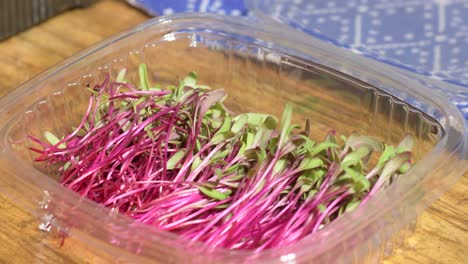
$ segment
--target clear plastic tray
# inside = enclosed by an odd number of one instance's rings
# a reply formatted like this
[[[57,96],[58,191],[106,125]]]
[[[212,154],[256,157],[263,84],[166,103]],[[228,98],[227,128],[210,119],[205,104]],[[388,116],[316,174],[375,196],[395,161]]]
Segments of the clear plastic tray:
[[[387,241],[452,184],[466,170],[467,140],[463,116],[447,100],[437,97],[434,92],[388,66],[356,55],[328,44],[292,31],[285,34],[284,28],[259,22],[211,15],[191,14],[153,19],[129,31],[109,39],[53,67],[17,89],[0,101],[0,191],[38,217],[38,222],[44,230],[60,230],[87,243],[97,252],[105,252],[115,256],[115,261],[174,263],[219,263],[268,262],[305,263],[316,262],[361,263],[365,261],[378,261],[384,252]],[[319,140],[330,128],[346,134],[356,130],[395,144],[407,133],[416,137],[415,152],[417,163],[408,173],[389,188],[375,196],[366,206],[336,221],[318,233],[290,246],[257,254],[245,251],[209,250],[198,244],[190,245],[178,236],[136,223],[93,202],[81,199],[78,195],[60,185],[53,170],[39,166],[32,161],[34,154],[27,150],[33,143],[27,139],[28,134],[40,138],[45,130],[58,134],[76,124],[85,110],[86,102],[85,86],[100,81],[107,73],[113,78],[122,67],[128,68],[130,81],[137,78],[137,65],[145,61],[152,73],[149,77],[153,83],[172,84],[189,71],[198,71],[201,81],[215,88],[225,88],[229,96],[227,104],[233,111],[261,111],[279,115],[287,101],[295,105],[296,121],[310,118],[313,124],[312,135]],[[411,98],[415,105],[409,105],[398,98]]]
[[[459,108],[468,121],[468,80],[464,77],[463,65],[452,65],[444,62],[450,60],[463,61],[461,57],[456,54],[452,55],[449,49],[463,50],[467,43],[457,26],[450,22],[460,20],[456,16],[447,18],[446,24],[452,24],[442,33],[438,32],[436,38],[426,31],[426,27],[439,20],[436,15],[430,19],[422,18],[422,13],[426,8],[456,10],[462,9],[463,1],[452,1],[442,5],[434,0],[398,1],[359,1],[337,0],[328,1],[314,0],[303,1],[283,0],[244,0],[252,16],[271,23],[281,24],[291,30],[297,30],[342,48],[350,50],[357,54],[385,63],[394,67],[404,74],[439,92]],[[429,54],[440,52],[439,61],[444,61],[437,70],[432,67],[436,64],[436,57],[429,59],[430,63],[421,63],[428,58],[418,57],[414,52],[415,43],[425,43],[424,46],[418,46],[416,50],[429,50]],[[449,45],[443,44],[437,39],[450,38]],[[397,40],[403,34],[412,37],[411,41],[402,36]],[[384,36],[395,40],[391,41],[384,40]],[[377,42],[372,44],[366,41],[370,39]],[[411,25],[404,29],[404,23]],[[388,48],[396,45],[400,48]],[[346,35],[345,39],[340,38]]]

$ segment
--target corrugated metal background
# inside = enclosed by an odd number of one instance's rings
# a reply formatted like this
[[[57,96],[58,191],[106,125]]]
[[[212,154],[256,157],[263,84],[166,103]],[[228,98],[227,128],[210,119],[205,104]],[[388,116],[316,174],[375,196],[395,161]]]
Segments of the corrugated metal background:
[[[4,39],[17,33],[27,29],[32,26],[48,19],[49,18],[72,8],[86,6],[96,2],[96,0],[0,0],[0,40]]]

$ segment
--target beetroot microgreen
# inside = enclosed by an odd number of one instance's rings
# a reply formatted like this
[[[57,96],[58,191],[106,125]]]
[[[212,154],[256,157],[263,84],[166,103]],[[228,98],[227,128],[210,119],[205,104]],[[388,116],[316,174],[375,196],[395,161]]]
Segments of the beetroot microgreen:
[[[162,87],[150,84],[147,65],[142,64],[138,66],[139,83],[129,84],[125,78],[127,69],[120,70],[114,80],[108,79],[89,89],[89,105],[81,121],[70,134],[64,134],[61,138],[49,132],[44,133],[45,142],[30,136],[42,149],[30,148],[39,154],[35,161],[59,165],[60,183],[83,196],[132,218],[136,221],[178,234],[187,240],[204,242],[206,246],[260,251],[269,248],[283,247],[322,230],[336,219],[362,206],[380,190],[387,187],[410,168],[413,137],[406,136],[398,146],[387,145],[377,139],[354,132],[347,137],[331,130],[323,140],[310,138],[312,123],[307,119],[303,128],[292,123],[293,111],[291,104],[286,104],[281,119],[262,113],[243,113],[235,115],[224,106],[225,90],[210,90],[208,86],[198,84],[198,75],[193,72],[182,78],[177,86]],[[373,167],[368,163],[373,155],[378,163]]]

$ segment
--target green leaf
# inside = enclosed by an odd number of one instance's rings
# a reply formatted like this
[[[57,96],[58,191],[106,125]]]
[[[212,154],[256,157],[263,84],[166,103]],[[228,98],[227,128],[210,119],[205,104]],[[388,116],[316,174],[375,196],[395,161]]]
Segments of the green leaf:
[[[346,212],[351,212],[358,208],[359,204],[360,206],[361,201],[359,200],[354,200],[352,201],[346,205],[345,213]]]
[[[310,152],[308,153],[312,152],[315,145],[315,141],[311,140],[309,137],[302,135],[297,135],[304,140],[302,147],[303,147],[305,151]]]
[[[220,205],[219,205],[214,208],[216,209],[224,209],[229,207],[231,205],[228,203]]]
[[[214,172],[218,179],[219,180],[223,177],[223,173],[221,169],[217,168],[216,169],[215,167]]]
[[[167,161],[166,168],[170,170],[174,169],[177,164],[184,158],[186,154],[186,150],[185,149],[181,149],[178,151]]]
[[[326,174],[326,170],[319,169],[317,170],[313,170],[308,172],[307,174],[309,178],[313,179],[314,182],[316,182],[322,179],[323,179]]]
[[[379,180],[381,179],[385,181],[388,179],[406,163],[410,161],[411,157],[411,153],[409,152],[404,152],[398,154],[387,162],[384,167],[380,176]]]
[[[319,204],[317,207],[321,213],[324,213],[326,211],[326,207],[322,204]]]
[[[51,145],[56,146],[60,141],[60,139],[52,133],[48,131],[47,130],[44,134],[44,135],[46,139]],[[65,149],[66,148],[66,144],[63,142],[58,145],[57,148],[61,149]]]
[[[291,130],[290,125],[292,118],[292,112],[293,112],[291,104],[287,103],[284,108],[280,123],[280,138],[279,143],[280,141],[283,146],[288,139],[289,135],[289,134]]]
[[[248,115],[244,115],[246,114],[242,115],[238,118],[234,122],[231,128],[231,130],[233,133],[237,133],[241,131],[245,126],[247,123],[248,119]]]
[[[219,151],[217,152],[213,155],[211,160],[214,161],[218,160],[223,159],[229,154],[231,150],[229,149],[227,149],[223,151]]]
[[[230,197],[230,196],[232,192],[231,190],[228,190],[224,192],[221,192],[215,189],[212,189],[201,186],[197,186],[197,187],[202,193],[211,198],[217,200],[224,200]]]
[[[256,148],[254,149],[249,149],[244,152],[245,157],[249,160],[260,162],[263,162],[266,158],[266,152],[264,149]]]
[[[267,117],[270,117],[275,118],[274,116],[266,114],[258,113],[246,113],[237,116],[232,120],[236,121],[240,119],[240,118],[244,118],[244,116],[247,116],[247,124],[252,127],[255,128],[256,128],[262,125]]]
[[[140,88],[143,90],[148,91],[150,87],[150,85],[148,79],[147,67],[146,64],[142,64],[144,63],[140,64],[138,70],[139,74]]]
[[[285,195],[289,194],[291,190],[291,186],[288,186],[284,188],[280,193],[281,195]]]
[[[94,124],[96,127],[96,123],[97,125],[101,119],[102,119],[100,111],[96,111],[95,114]]]
[[[278,145],[279,138],[277,137],[272,137],[269,142],[269,147],[268,145],[269,152],[274,153],[276,152]]]
[[[339,163],[340,161],[340,157],[338,152],[338,148],[330,148],[329,151],[330,152],[328,156],[329,156],[329,158],[332,162],[336,162]],[[331,131],[327,134],[326,139],[326,141],[337,144],[336,136],[334,130],[332,133]]]
[[[144,129],[146,132],[149,138],[154,141],[155,139],[154,134],[151,129],[152,127],[150,126],[145,127]]]
[[[302,193],[306,193],[309,192],[315,183],[315,181],[307,176],[308,175],[302,175],[298,177],[298,183],[300,184],[301,190]]]
[[[347,145],[351,147],[352,151],[358,149],[362,147],[367,147],[370,151],[375,152],[381,152],[383,147],[381,142],[377,140],[374,138],[367,136],[362,136],[356,133],[352,133],[350,137],[348,138]]]
[[[413,147],[414,143],[414,138],[410,135],[408,135],[403,138],[403,139],[399,144],[397,147],[397,148],[396,152],[399,153],[410,151]]]
[[[219,130],[218,131],[224,132],[229,131],[229,128],[230,130],[232,124],[231,119],[231,118],[228,114],[224,119],[223,124]]]
[[[235,182],[240,180],[245,177],[246,174],[245,173],[243,168],[239,168],[237,172],[237,175],[233,177],[230,177],[229,180]]]
[[[338,185],[351,184],[355,181],[356,178],[358,178],[360,173],[351,168],[345,168],[344,171],[345,172],[344,174],[339,176],[334,182],[334,184]]]
[[[211,139],[209,144],[212,145],[216,145],[231,138],[235,135],[233,132],[229,131],[225,131],[225,132],[214,135]]]
[[[181,102],[187,99],[189,95],[186,95],[184,92],[185,88],[188,87],[192,88],[192,89],[188,91],[192,91],[193,92],[188,92],[190,95],[194,93],[195,85],[196,85],[198,76],[195,72],[191,72],[181,80],[178,87],[174,91],[174,95],[177,101]]]
[[[200,142],[197,138],[196,143],[196,150],[199,151],[203,148],[202,147]]]
[[[316,189],[312,189],[308,192],[307,197],[310,198],[314,196],[315,196],[315,193],[316,195],[318,191]]]
[[[127,82],[125,78],[127,70],[128,69],[121,69],[118,73],[117,77],[116,78],[116,82],[121,83],[125,83]]]
[[[224,170],[224,175],[229,175],[234,173],[238,171],[238,169],[242,167],[242,164],[236,163],[238,164],[234,164],[228,168]]]
[[[380,157],[378,162],[377,167],[381,167],[390,159],[396,154],[395,148],[393,146],[385,145],[384,150],[381,156]]]
[[[321,167],[325,164],[324,163],[320,158],[317,158],[305,157],[301,163],[300,164],[298,168],[299,171],[303,171],[318,168],[316,167]]]
[[[195,93],[195,90],[191,89],[185,92],[179,97],[179,101],[182,102],[184,102],[186,100]]]
[[[338,148],[339,146],[338,144],[330,142],[325,141],[325,142],[320,143],[313,148],[313,149],[310,153],[311,156],[314,156],[329,148]]]
[[[408,162],[404,164],[399,168],[399,172],[402,173],[402,174],[407,172],[411,167],[410,163]]]
[[[238,157],[242,155],[244,155],[244,154],[246,150],[246,144],[243,142],[242,142],[237,155],[235,156]]]
[[[305,124],[305,126],[304,131],[306,136],[309,137],[310,133],[311,126],[310,121],[311,120],[307,118]]]
[[[188,86],[191,87],[196,88],[196,84],[198,77],[197,73],[195,72],[190,72],[182,81],[184,86]]]
[[[359,178],[355,178],[354,181],[354,183],[351,189],[351,192],[356,193],[360,193],[370,188],[370,184],[369,180],[362,175],[360,175]]]
[[[246,138],[246,144],[247,148],[251,148],[252,147],[255,135],[254,133],[248,132],[247,131]]]
[[[214,130],[221,128],[222,124],[223,126],[224,120],[218,119],[212,119],[214,118],[210,119],[210,118],[205,116],[204,118],[208,121],[206,122],[210,122],[213,129],[216,129]]]
[[[370,150],[366,147],[360,147],[360,148],[346,155],[340,165],[342,169],[359,163],[365,157],[370,154]]]
[[[347,140],[346,136],[342,135],[341,134],[340,138],[344,143],[348,141]]]
[[[259,184],[255,190],[254,195],[260,192],[264,187],[266,183],[266,180],[264,179],[262,179]]]
[[[268,116],[258,130],[253,140],[252,147],[254,147],[258,146],[262,148],[268,147],[267,146],[267,144],[273,133],[276,128],[276,121],[273,117]]]
[[[211,88],[211,87],[207,85],[202,85],[198,84],[196,88],[200,90],[204,90],[204,91],[212,89]]]
[[[71,165],[71,161],[68,161],[64,164],[63,169],[65,172]]]
[[[191,167],[191,172],[192,172],[198,168],[198,167],[202,162],[201,158],[198,156],[196,156],[193,161]]]
[[[273,169],[273,173],[275,174],[281,171],[286,167],[288,160],[284,159],[279,159],[275,164]]]
[[[142,97],[141,97],[137,100],[136,101],[132,101],[131,105],[132,104],[135,108],[136,107],[147,100],[148,99],[144,96]]]

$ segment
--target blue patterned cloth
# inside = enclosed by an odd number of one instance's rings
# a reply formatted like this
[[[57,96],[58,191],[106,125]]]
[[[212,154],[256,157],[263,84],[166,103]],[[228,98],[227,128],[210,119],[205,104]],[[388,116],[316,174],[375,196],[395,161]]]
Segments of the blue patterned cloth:
[[[358,51],[367,56],[436,80],[441,80],[457,85],[456,91],[443,91],[462,112],[468,120],[468,0],[331,0],[327,1],[317,0],[275,0],[265,2],[264,12],[270,12],[272,16],[287,21],[289,25],[315,36],[329,41],[337,45]],[[207,12],[237,16],[249,14],[242,0],[130,0],[128,1],[154,15],[167,15],[178,12]]]
[[[243,0],[128,0],[128,2],[143,9],[153,15],[168,15],[179,12],[207,12],[225,15],[231,15],[236,16],[245,15],[248,13]]]

